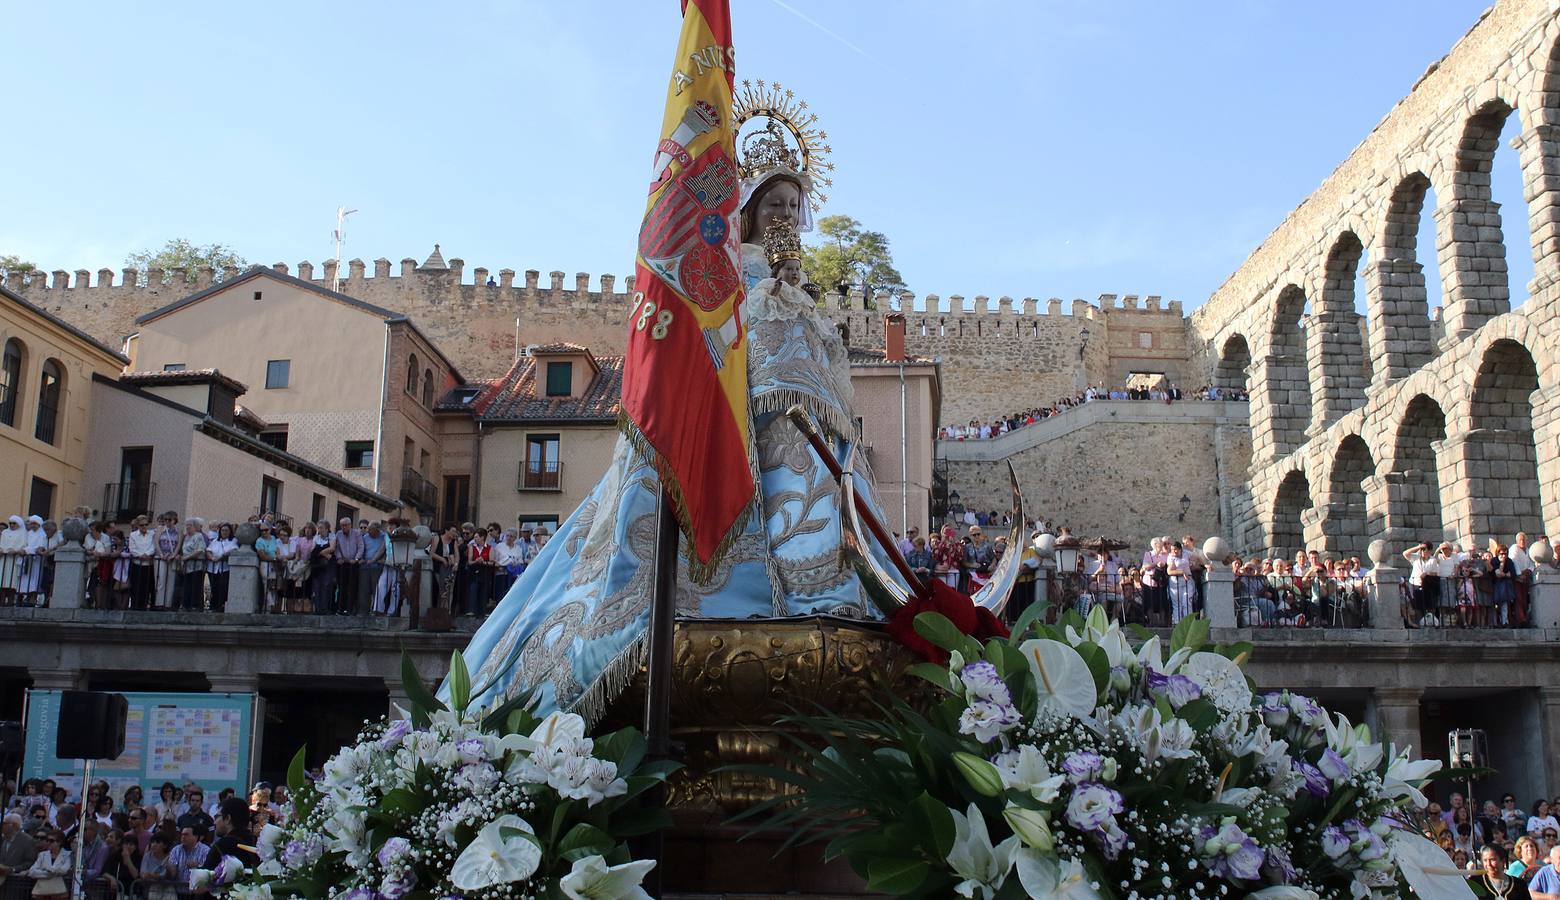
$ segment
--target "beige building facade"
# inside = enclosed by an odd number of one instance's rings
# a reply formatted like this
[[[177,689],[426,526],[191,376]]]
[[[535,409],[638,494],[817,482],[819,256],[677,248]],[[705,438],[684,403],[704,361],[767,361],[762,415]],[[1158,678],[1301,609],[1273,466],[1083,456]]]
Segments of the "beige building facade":
[[[129,346],[134,368],[142,372],[214,367],[250,386],[244,406],[267,425],[260,436],[268,443],[369,490],[398,497],[421,517],[431,520],[437,508],[441,462],[433,406],[460,378],[459,372],[408,318],[272,269],[254,268],[138,318]]]
[[[36,307],[13,292],[0,288],[0,455],[0,517],[17,513],[58,519],[76,503],[85,486],[83,472],[92,413],[92,377],[116,375],[127,362],[123,356],[55,316]]]
[[[133,384],[136,378],[119,379],[97,375],[88,387],[94,412],[85,462],[82,503],[104,519],[125,522],[137,515],[173,511],[182,516],[201,516],[210,521],[238,522],[262,513],[273,513],[299,523],[343,516],[381,518],[400,508],[395,498],[373,492],[299,457],[276,449],[233,421],[231,396],[217,375],[204,386],[194,380],[167,386]],[[212,394],[219,403],[226,400],[227,421],[209,411]]]

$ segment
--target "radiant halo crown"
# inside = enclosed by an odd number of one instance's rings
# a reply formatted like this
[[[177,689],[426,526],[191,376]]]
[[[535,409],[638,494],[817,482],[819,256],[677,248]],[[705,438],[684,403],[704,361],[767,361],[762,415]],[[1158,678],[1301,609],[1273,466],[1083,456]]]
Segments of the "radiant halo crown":
[[[740,154],[739,172],[743,178],[751,178],[778,169],[798,175],[806,187],[812,209],[817,212],[828,198],[821,189],[832,185],[833,164],[827,159],[832,149],[827,143],[827,133],[816,127],[817,115],[808,110],[807,103],[777,83],[743,81],[734,98],[734,119],[739,135],[743,124],[760,117],[768,119],[763,126],[739,138]]]

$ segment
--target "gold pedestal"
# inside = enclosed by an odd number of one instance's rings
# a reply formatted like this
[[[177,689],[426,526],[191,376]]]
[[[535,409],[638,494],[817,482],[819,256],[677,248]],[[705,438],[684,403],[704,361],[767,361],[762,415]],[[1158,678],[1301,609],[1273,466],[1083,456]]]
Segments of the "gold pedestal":
[[[732,816],[780,793],[786,786],[772,778],[717,770],[740,764],[785,765],[789,745],[781,719],[791,714],[811,714],[824,710],[846,716],[872,716],[885,688],[906,698],[921,691],[922,682],[906,672],[919,659],[885,634],[881,624],[819,616],[783,619],[679,619],[675,630],[672,740],[682,746],[684,768],[669,781],[668,798],[676,824],[667,841],[666,888],[682,891],[800,892],[837,895],[865,893],[860,881],[842,862],[824,866],[816,845],[775,854],[783,837],[749,835],[751,824],[726,825]],[[608,712],[606,728],[643,723],[644,679],[642,672]]]

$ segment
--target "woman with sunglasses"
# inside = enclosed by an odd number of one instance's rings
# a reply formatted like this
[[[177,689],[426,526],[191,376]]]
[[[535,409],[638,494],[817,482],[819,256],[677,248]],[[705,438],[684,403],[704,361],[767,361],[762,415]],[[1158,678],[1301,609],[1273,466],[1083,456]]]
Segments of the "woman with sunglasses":
[[[63,835],[58,829],[49,829],[42,838],[40,844],[41,848],[37,859],[24,875],[35,881],[32,896],[36,900],[67,900],[68,890],[65,879],[74,873],[70,851],[65,848]]]

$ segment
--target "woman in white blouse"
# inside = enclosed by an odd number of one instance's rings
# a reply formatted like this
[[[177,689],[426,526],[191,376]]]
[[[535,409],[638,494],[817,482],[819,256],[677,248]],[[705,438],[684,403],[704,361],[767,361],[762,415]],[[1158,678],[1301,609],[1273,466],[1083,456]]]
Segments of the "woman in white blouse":
[[[210,588],[210,603],[212,612],[224,612],[228,596],[230,576],[229,555],[237,549],[237,542],[233,538],[232,525],[224,523],[218,526],[215,539],[208,543],[206,552],[208,561],[207,565]]]
[[[36,860],[24,874],[35,881],[31,896],[37,900],[64,900],[69,894],[65,879],[73,873],[71,854],[65,847],[62,833],[56,829],[48,829],[40,841],[40,851]]]
[[[1168,589],[1172,626],[1192,614],[1192,602],[1195,595],[1195,585],[1192,583],[1188,559],[1184,556],[1182,542],[1176,541],[1171,544],[1165,563],[1168,580]]]

